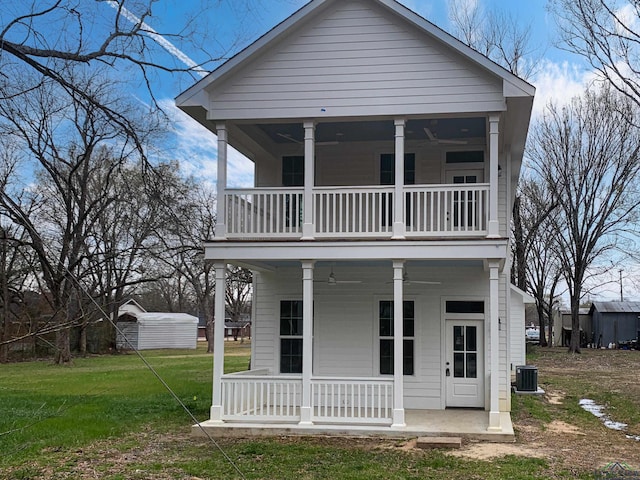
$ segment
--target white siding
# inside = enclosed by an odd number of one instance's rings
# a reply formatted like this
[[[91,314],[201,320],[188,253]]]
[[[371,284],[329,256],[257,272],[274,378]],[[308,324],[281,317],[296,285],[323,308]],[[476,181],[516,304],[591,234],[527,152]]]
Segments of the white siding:
[[[137,322],[127,321],[123,321],[121,322],[117,322],[116,345],[117,349],[138,349],[138,326]]]
[[[526,365],[525,334],[525,306],[521,295],[512,290],[511,293],[511,302],[510,335],[511,363],[514,369],[519,365]]]
[[[329,11],[323,13],[309,25],[303,25],[264,54],[233,75],[210,96],[209,119],[235,119],[254,118],[258,110],[261,118],[283,118],[302,117],[416,114],[499,111],[505,108],[501,79],[482,71],[458,54],[379,7],[361,0],[341,2]]]
[[[342,284],[331,286],[324,282],[330,271],[327,267],[316,267],[314,274],[314,375],[327,376],[378,376],[377,311],[379,300],[393,300],[391,267],[346,267],[338,264],[333,268],[336,278],[344,280],[363,280],[362,284]],[[404,287],[404,299],[416,301],[415,349],[416,366],[415,375],[405,377],[405,408],[442,408],[442,356],[441,333],[442,325],[441,298],[446,297],[485,297],[488,293],[488,277],[481,267],[442,268],[416,268],[409,269],[410,277],[441,281],[440,285],[411,284]],[[253,341],[256,345],[252,368],[269,368],[273,374],[279,374],[279,341],[278,324],[280,299],[302,299],[301,268],[283,268],[274,273],[260,273],[257,278],[260,286],[257,291]]]

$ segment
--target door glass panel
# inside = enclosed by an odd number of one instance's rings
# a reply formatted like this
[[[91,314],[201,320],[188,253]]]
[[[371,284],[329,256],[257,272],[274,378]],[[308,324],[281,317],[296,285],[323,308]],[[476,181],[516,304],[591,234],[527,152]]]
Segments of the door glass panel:
[[[466,353],[466,378],[477,378],[477,353]]]
[[[464,374],[465,364],[464,366],[465,357],[464,353],[454,353],[454,377],[459,378],[464,378]]]
[[[470,326],[466,328],[466,350],[474,352],[477,351],[477,334],[475,326]]]
[[[454,339],[453,350],[456,351],[464,351],[464,327],[460,326],[454,326]]]

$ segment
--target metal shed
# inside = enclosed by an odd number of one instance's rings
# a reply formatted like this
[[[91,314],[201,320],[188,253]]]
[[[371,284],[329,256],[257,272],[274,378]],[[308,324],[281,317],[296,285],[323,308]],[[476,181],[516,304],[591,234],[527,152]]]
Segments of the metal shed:
[[[117,349],[130,349],[134,348],[139,350],[172,348],[179,349],[195,349],[197,345],[197,339],[198,321],[197,317],[183,313],[157,312],[127,312],[120,316],[117,323],[118,329],[116,339]]]
[[[612,343],[617,345],[621,342],[624,342],[636,339],[640,336],[640,302],[636,301],[610,301],[606,302],[593,302],[591,311],[595,341],[598,346],[607,346]]]

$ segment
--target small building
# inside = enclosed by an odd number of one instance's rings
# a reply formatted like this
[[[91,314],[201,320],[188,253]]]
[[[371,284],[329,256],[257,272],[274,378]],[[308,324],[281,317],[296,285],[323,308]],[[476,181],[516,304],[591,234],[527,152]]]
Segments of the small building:
[[[120,314],[117,323],[116,345],[118,349],[135,349],[139,350],[152,349],[195,349],[197,344],[198,319],[194,316],[184,313],[158,312],[144,312],[131,311]]]
[[[590,311],[593,323],[594,342],[599,346],[605,347],[611,344],[619,345],[620,343],[629,342],[637,339],[640,335],[640,301],[608,301],[604,302],[598,301],[592,304]]]
[[[553,341],[553,345],[558,346],[569,346],[571,342],[572,328],[572,318],[570,309],[560,309],[554,316]],[[591,344],[596,344],[598,339],[594,337],[592,325],[592,317],[589,308],[579,308],[580,338],[580,346],[585,347]]]

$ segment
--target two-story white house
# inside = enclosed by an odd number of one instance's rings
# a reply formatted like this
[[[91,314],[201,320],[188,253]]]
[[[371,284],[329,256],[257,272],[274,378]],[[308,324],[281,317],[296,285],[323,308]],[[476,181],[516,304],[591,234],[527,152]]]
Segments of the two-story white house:
[[[216,322],[212,407],[206,429],[226,431],[342,432],[387,434],[456,432],[514,439],[510,413],[511,331],[522,331],[511,326],[512,291],[508,276],[510,214],[530,118],[535,89],[394,0],[314,0],[176,98],[179,107],[218,136],[216,235],[205,244],[205,257],[215,263],[217,291],[224,291],[225,264],[241,265],[254,271],[251,370],[237,374],[223,374],[223,322]],[[227,156],[231,145],[255,163],[255,187],[239,189],[227,188]],[[224,295],[216,295],[215,318],[224,318]]]

